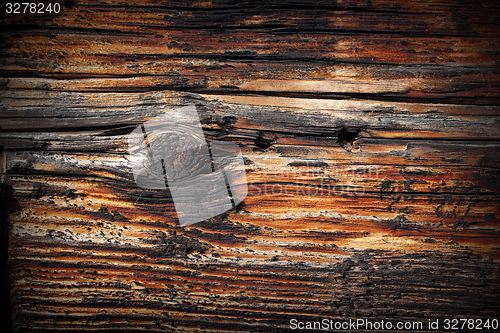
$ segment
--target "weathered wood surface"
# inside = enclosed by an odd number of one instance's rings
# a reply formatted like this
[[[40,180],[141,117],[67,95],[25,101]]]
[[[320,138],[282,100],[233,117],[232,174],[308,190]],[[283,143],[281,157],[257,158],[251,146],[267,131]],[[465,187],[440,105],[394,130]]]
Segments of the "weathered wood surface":
[[[499,318],[500,214],[499,5],[494,1],[465,2],[445,1],[370,1],[272,2],[200,1],[187,3],[84,1],[64,3],[61,15],[5,15],[3,29],[0,136],[4,216],[9,216],[9,260],[13,328],[18,332],[118,331],[183,332],[288,332],[290,318],[302,320],[365,318],[403,321],[454,318]],[[238,143],[246,160],[249,195],[237,209],[189,227],[179,228],[172,200],[162,190],[142,190],[135,185],[127,152],[127,135],[138,125],[171,108],[195,103],[208,140]]]

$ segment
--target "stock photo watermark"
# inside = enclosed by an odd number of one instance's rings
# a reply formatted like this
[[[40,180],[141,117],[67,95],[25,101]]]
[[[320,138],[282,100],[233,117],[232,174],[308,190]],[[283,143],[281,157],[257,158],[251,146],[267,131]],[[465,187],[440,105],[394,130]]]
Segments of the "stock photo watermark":
[[[324,162],[306,161],[293,162],[284,167],[276,169],[271,181],[255,182],[248,184],[244,160],[238,145],[228,142],[206,142],[199,117],[195,105],[183,107],[169,110],[135,128],[128,137],[128,150],[135,182],[141,189],[170,191],[180,224],[184,226],[200,222],[223,213],[235,207],[247,197],[263,195],[316,197],[321,196],[355,196],[363,194],[366,190],[363,181],[372,178],[378,178],[378,169],[373,166],[346,167],[338,166],[331,166]]]
[[[248,196],[270,195],[283,196],[301,196],[310,197],[333,196],[357,196],[366,193],[367,187],[363,182],[367,180],[379,177],[379,170],[377,166],[346,167],[341,165],[334,165],[320,164],[316,161],[302,161],[299,163],[293,163],[286,167],[275,171],[277,172],[272,176],[280,181],[266,181],[258,183],[252,183],[248,185],[249,191]]]
[[[135,129],[128,137],[128,147],[134,178],[138,187],[145,189],[154,189],[169,190],[173,200],[180,224],[184,226],[196,223],[223,213],[239,204],[246,196],[248,191],[244,163],[239,146],[235,144],[226,142],[206,142],[195,105],[190,105],[185,107],[171,110],[146,122]]]
[[[448,318],[442,319],[436,318],[425,320],[410,320],[404,321],[381,319],[351,318],[342,320],[325,318],[317,321],[302,321],[294,318],[289,320],[289,328],[293,330],[306,331],[314,330],[315,331],[356,331],[360,330],[371,331],[388,331],[393,330],[414,331],[425,330],[429,331],[438,330],[450,330],[454,331],[459,330],[497,330],[499,327],[499,320],[495,318]]]

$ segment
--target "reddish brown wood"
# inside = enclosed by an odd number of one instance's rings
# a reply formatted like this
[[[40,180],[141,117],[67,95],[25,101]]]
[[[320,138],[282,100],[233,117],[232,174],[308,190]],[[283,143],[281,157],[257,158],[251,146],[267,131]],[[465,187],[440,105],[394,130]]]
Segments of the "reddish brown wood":
[[[64,2],[60,15],[5,15],[2,24],[0,164],[2,168],[2,225],[8,226],[8,249],[12,324],[15,332],[124,332],[292,332],[290,320],[310,321],[364,318],[397,322],[440,320],[455,318],[500,320],[499,293],[500,228],[499,89],[499,5],[494,1],[467,2],[445,1],[351,1],[275,2],[191,1],[184,3],[157,1],[146,4],[129,0],[118,3],[107,1]],[[238,143],[245,158],[249,195],[238,208],[198,224],[180,228],[171,198],[162,190],[143,190],[134,183],[127,147],[127,136],[135,127],[170,108],[196,104],[207,140]]]

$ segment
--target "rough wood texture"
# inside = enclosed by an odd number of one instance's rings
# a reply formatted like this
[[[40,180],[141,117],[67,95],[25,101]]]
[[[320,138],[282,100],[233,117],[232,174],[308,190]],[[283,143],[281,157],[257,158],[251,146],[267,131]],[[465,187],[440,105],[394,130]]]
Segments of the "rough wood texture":
[[[4,15],[2,43],[0,136],[4,227],[9,223],[9,264],[13,326],[16,332],[244,332],[293,332],[288,323],[293,318],[303,321],[358,318],[401,321],[453,318],[500,318],[500,183],[499,4],[494,1],[309,1],[231,1],[143,2],[65,1],[59,15]],[[164,191],[142,190],[135,185],[127,152],[127,135],[138,125],[172,107],[196,104],[208,140],[239,143],[245,159],[250,194],[238,208],[215,218],[182,229],[178,224],[172,200]]]

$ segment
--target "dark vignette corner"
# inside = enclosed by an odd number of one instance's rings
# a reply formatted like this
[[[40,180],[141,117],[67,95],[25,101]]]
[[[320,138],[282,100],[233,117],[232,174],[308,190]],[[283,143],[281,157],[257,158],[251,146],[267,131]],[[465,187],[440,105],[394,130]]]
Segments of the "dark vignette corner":
[[[11,283],[9,273],[10,269],[8,252],[9,248],[9,235],[10,225],[8,219],[10,213],[18,207],[17,203],[13,198],[13,188],[5,181],[0,183],[0,297],[2,304],[1,308],[3,309],[0,313],[0,321],[3,332],[12,332],[11,301],[10,292],[11,294]],[[0,153],[3,153],[3,147],[0,147]]]

